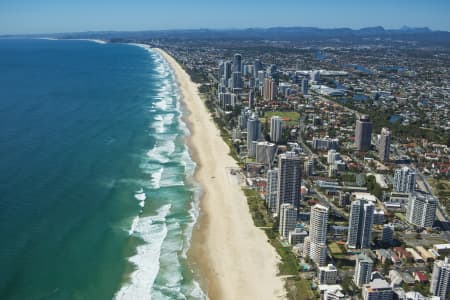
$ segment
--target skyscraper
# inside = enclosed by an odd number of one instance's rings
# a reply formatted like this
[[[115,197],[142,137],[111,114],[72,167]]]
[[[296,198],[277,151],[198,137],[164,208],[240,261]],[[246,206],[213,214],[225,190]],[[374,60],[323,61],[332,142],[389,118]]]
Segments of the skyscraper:
[[[349,221],[349,229],[348,233],[347,244],[348,248],[355,249],[359,249],[370,248],[373,220],[373,216],[375,208],[374,204],[363,199],[362,199],[351,202],[351,211]]]
[[[286,203],[280,205],[279,229],[279,234],[287,240],[289,236],[289,232],[295,229],[296,225],[297,215],[297,211],[292,204]]]
[[[378,149],[379,157],[381,161],[389,161],[390,141],[390,132],[388,128],[382,128],[378,145]]]
[[[248,108],[250,109],[254,109],[255,105],[255,92],[253,88],[249,90],[248,104]]]
[[[301,90],[303,95],[307,95],[308,93],[308,80],[307,78],[303,78],[301,82]]]
[[[354,282],[358,287],[362,287],[363,285],[368,283],[370,281],[370,277],[372,272],[373,262],[370,258],[363,254],[359,254],[357,258],[356,262],[354,278],[353,277]]]
[[[232,72],[237,72],[242,73],[242,58],[241,54],[236,53],[234,56],[233,61],[233,65]]]
[[[247,146],[248,156],[251,157],[255,157],[256,155],[256,146],[253,142],[258,140],[260,137],[260,122],[258,118],[254,113],[247,121]]]
[[[270,169],[272,167],[272,163],[274,159],[276,151],[276,145],[272,143],[265,141],[261,142],[258,142],[256,146],[256,160],[259,164],[260,163],[267,165]]]
[[[432,227],[435,219],[437,205],[437,201],[432,195],[421,193],[410,194],[407,208],[406,215],[407,220],[412,224],[421,227]]]
[[[371,145],[372,123],[367,115],[363,115],[356,121],[355,138],[355,145],[358,151],[367,151],[369,150]]]
[[[228,81],[231,77],[232,71],[232,65],[230,61],[227,61],[223,62],[223,73],[221,74],[224,82],[227,87],[228,85]]]
[[[434,262],[433,272],[432,275],[430,287],[430,291],[434,296],[438,296],[442,299],[446,299],[450,293],[450,260],[447,256],[444,260],[438,260]]]
[[[244,83],[242,77],[242,73],[240,72],[233,72],[230,80],[231,84],[229,85],[231,89],[241,89],[244,87]]]
[[[393,188],[395,192],[408,193],[413,193],[415,189],[416,179],[416,172],[412,169],[406,166],[402,168],[400,168],[395,170],[394,177],[394,181]]]
[[[297,209],[299,208],[300,200],[301,178],[301,164],[300,157],[293,152],[285,152],[287,153],[280,154],[278,158],[278,187],[277,200],[278,206],[284,203],[288,203],[293,205]]]
[[[328,208],[319,204],[315,204],[311,209],[310,221],[309,234],[309,257],[319,266],[324,266],[326,263],[327,250],[326,243],[328,220]]]
[[[263,90],[263,97],[265,101],[272,101],[276,100],[277,92],[277,86],[275,81],[271,78],[266,78],[264,79]]]
[[[258,59],[257,58],[254,62],[254,77],[256,78],[258,76],[258,72],[263,70],[263,66],[260,60]]]
[[[265,198],[266,196],[266,204],[269,210],[272,214],[276,213],[278,205],[277,204],[277,199],[278,177],[278,169],[276,168],[267,172],[267,188]]]
[[[282,140],[283,127],[283,123],[282,119],[278,116],[274,116],[271,118],[270,133],[270,138],[272,142],[277,143],[281,142]]]

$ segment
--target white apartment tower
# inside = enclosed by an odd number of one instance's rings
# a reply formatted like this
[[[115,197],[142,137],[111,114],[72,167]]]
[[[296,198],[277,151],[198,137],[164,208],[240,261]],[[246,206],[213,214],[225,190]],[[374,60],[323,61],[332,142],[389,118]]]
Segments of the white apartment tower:
[[[370,277],[372,272],[373,262],[370,258],[363,254],[359,254],[357,258],[356,262],[354,278],[353,277],[354,282],[358,287],[362,287],[363,285],[368,283],[370,281]]]
[[[278,169],[274,168],[276,169],[270,170],[267,173],[267,181],[266,200],[266,204],[269,210],[272,214],[276,213],[278,205],[277,204],[277,199],[278,177]]]
[[[450,293],[450,260],[447,256],[444,260],[439,260],[435,261],[431,280],[430,291],[434,296],[438,296],[442,299],[446,299]]]
[[[336,284],[338,273],[338,271],[336,267],[332,264],[328,264],[327,266],[323,267],[319,267],[319,284]]]
[[[289,232],[293,231],[295,229],[296,225],[297,215],[297,211],[293,205],[288,203],[280,204],[279,231],[280,235],[286,239],[290,238],[289,237]]]
[[[432,195],[420,193],[410,194],[406,214],[407,220],[412,224],[421,227],[432,227],[435,219],[436,213],[437,201]]]
[[[282,140],[283,127],[283,123],[282,119],[278,116],[274,116],[271,118],[270,133],[270,138],[272,142],[277,143],[281,142]]]
[[[374,209],[375,211],[375,205],[371,202],[362,199],[351,202],[351,211],[349,221],[349,229],[348,233],[347,244],[348,248],[355,249],[359,249],[370,248],[371,236],[372,232]]]
[[[412,169],[406,166],[402,168],[400,168],[395,170],[394,177],[394,181],[393,188],[395,192],[408,193],[413,193],[415,189],[416,179],[416,172]]]
[[[310,222],[309,233],[309,257],[319,266],[323,266],[326,264],[327,250],[326,241],[327,235],[328,217],[328,213],[329,209],[323,205],[317,204],[311,208]]]
[[[280,154],[278,158],[278,175],[277,200],[278,206],[284,203],[288,203],[293,205],[297,210],[300,204],[301,176],[301,164],[300,157],[293,152],[285,152],[287,153]],[[278,208],[277,211],[278,214]]]
[[[389,129],[387,128],[382,128],[378,145],[378,151],[379,157],[381,161],[389,161],[390,142],[391,138]]]

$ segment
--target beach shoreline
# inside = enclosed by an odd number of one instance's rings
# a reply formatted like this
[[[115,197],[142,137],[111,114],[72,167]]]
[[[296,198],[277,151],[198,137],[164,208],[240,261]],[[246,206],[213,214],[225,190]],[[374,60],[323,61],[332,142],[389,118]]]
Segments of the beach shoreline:
[[[197,165],[194,177],[201,187],[202,191],[200,202],[200,216],[194,229],[191,245],[188,256],[192,266],[199,275],[199,279],[202,287],[210,299],[280,299],[285,298],[284,281],[277,276],[279,259],[274,248],[267,242],[267,238],[264,232],[254,226],[249,210],[245,196],[236,177],[230,174],[230,170],[238,167],[236,162],[229,154],[229,148],[223,140],[207,109],[199,95],[197,85],[192,82],[189,76],[172,56],[161,49],[154,48],[170,65],[176,77],[182,98],[182,102],[187,112],[184,118],[191,133],[188,138],[187,143],[191,156]]]

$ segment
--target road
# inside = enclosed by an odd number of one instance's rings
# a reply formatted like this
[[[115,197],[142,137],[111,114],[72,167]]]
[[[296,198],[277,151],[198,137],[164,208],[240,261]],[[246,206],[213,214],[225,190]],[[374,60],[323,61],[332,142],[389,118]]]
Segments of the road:
[[[299,121],[299,129],[300,133],[298,136],[298,142],[301,147],[306,151],[308,155],[312,157],[314,155],[315,155],[309,147],[304,141],[303,138],[303,134],[305,127],[305,123],[304,123],[306,116],[305,114],[301,114],[301,117]],[[327,166],[319,159],[316,160],[316,161],[324,170],[328,170]]]
[[[438,205],[436,211],[436,217],[440,222],[443,230],[441,233],[445,238],[446,240],[450,241],[450,225],[448,216],[446,212],[446,208],[442,206],[442,205],[438,199]],[[420,179],[421,180],[417,182],[420,188],[430,194],[432,194],[432,190],[426,178],[420,171],[420,170],[413,165],[413,166],[416,171],[416,173]]]

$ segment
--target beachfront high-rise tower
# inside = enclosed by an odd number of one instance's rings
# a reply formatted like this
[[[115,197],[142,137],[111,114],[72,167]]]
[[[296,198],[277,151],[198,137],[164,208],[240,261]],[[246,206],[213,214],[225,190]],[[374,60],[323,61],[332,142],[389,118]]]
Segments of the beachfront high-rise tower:
[[[359,249],[370,248],[371,236],[372,232],[374,209],[375,211],[375,205],[371,202],[361,199],[352,202],[351,207],[351,211],[349,221],[349,229],[348,233],[347,244],[348,248],[355,249]]]
[[[265,194],[266,199],[266,203],[267,207],[272,214],[276,213],[278,205],[277,204],[277,200],[278,178],[278,169],[274,168],[276,169],[269,170],[267,173],[267,183],[266,196]]]
[[[252,142],[258,141],[260,137],[260,122],[256,114],[252,114],[247,121],[247,145],[248,157],[255,157],[256,155],[256,144]]]
[[[372,123],[367,115],[363,115],[356,121],[355,138],[355,145],[357,150],[360,151],[367,151],[370,149],[371,145]]]
[[[284,203],[288,203],[293,205],[297,210],[300,204],[301,178],[301,164],[300,157],[296,153],[292,152],[285,152],[287,153],[280,154],[278,158],[278,188],[277,199],[278,207]],[[277,209],[277,213],[280,211]]]
[[[290,232],[294,230],[296,226],[297,216],[297,211],[292,204],[287,203],[283,203],[285,204],[280,205],[279,224],[279,232],[282,237],[286,239],[288,239],[289,235],[289,231]]]
[[[309,243],[309,250],[306,248],[307,254],[318,266],[322,266],[326,265],[327,250],[326,241],[327,235],[328,217],[328,213],[329,209],[323,205],[317,204],[311,208],[309,235],[308,239]]]
[[[274,116],[271,118],[270,133],[270,138],[272,142],[277,143],[281,142],[282,140],[283,127],[283,123],[282,119],[278,116]]]

